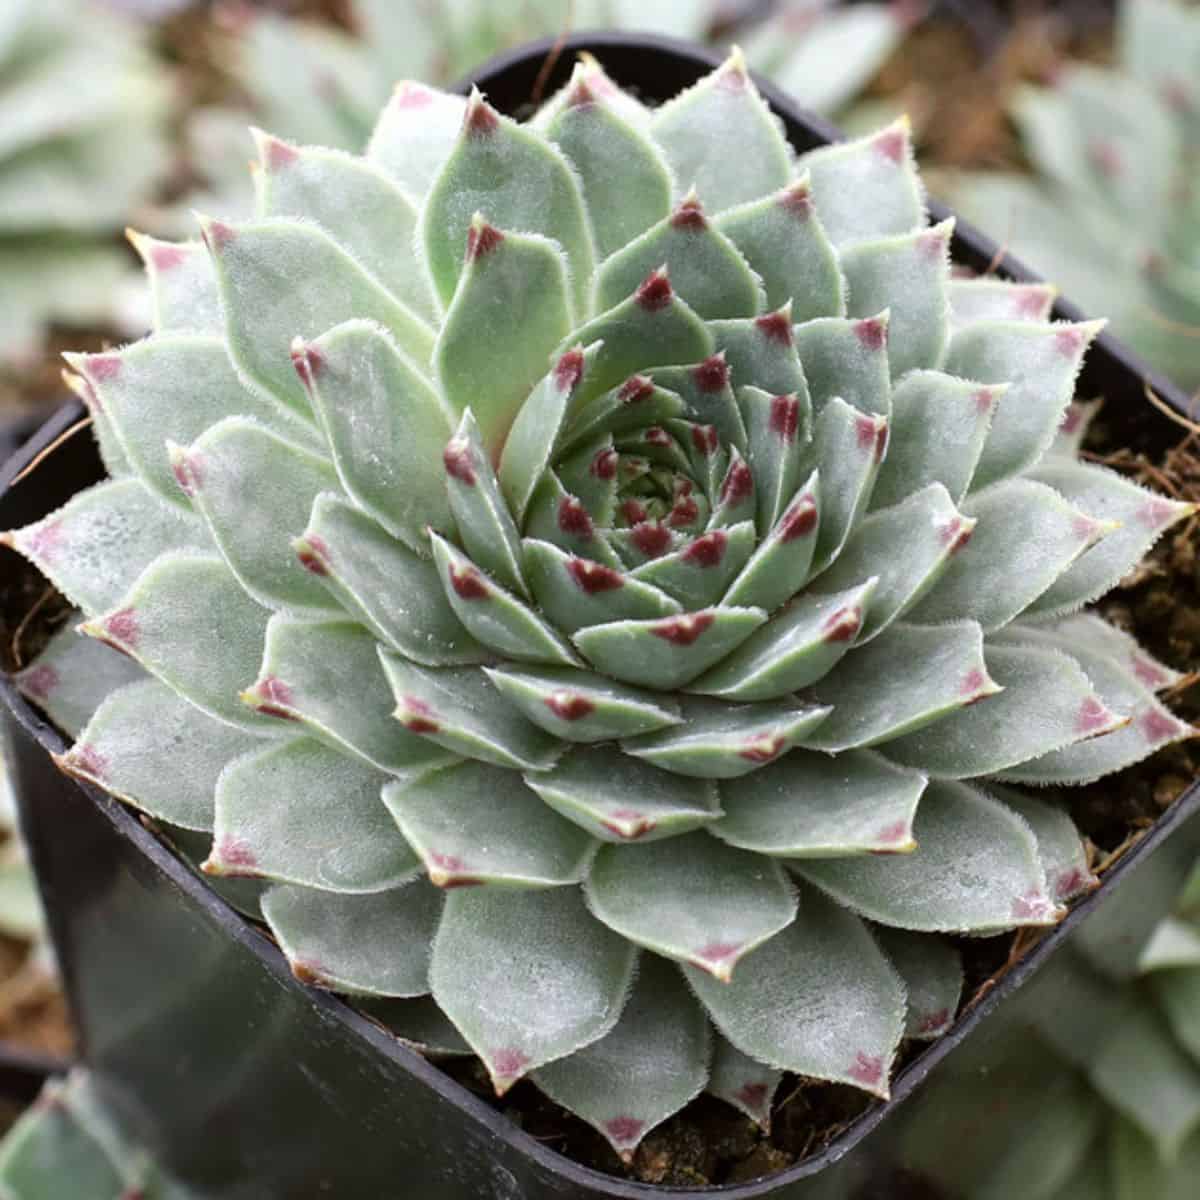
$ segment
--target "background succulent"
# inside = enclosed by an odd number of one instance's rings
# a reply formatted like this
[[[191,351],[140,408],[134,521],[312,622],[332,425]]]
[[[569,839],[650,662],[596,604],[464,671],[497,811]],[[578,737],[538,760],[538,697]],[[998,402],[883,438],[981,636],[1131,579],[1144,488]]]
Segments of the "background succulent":
[[[952,183],[947,191],[962,214],[991,230],[1019,256],[1058,283],[1073,301],[1111,317],[1115,331],[1154,365],[1190,390],[1200,388],[1200,84],[1200,7],[1178,0],[1129,0],[1119,5],[1115,66],[1074,63],[1063,66],[1051,87],[1024,86],[1012,106],[1035,174],[974,173]]]
[[[52,954],[46,932],[44,916],[32,870],[18,826],[15,793],[3,751],[0,746],[0,835],[3,839],[0,849],[0,933],[29,944],[30,950],[26,966],[15,978],[4,982],[9,986],[22,986],[26,972],[48,975],[54,972]],[[5,987],[0,984],[0,999]]]
[[[733,25],[749,37],[745,47],[752,66],[771,75],[803,104],[830,113],[837,112],[865,86],[913,23],[919,6],[876,3],[846,5],[837,0],[791,0],[773,5],[765,20],[760,6],[707,0],[587,0],[570,5],[564,0],[529,0],[500,6],[479,0],[353,0],[354,33],[241,6],[229,6],[219,59],[236,81],[257,123],[288,140],[361,152],[397,78],[447,85],[495,54],[530,39],[559,33],[569,22],[574,30],[627,29],[703,41]],[[227,106],[199,109],[188,122],[189,159],[205,186],[188,204],[223,217],[242,217],[252,211],[253,200],[244,169],[248,150],[245,110]],[[158,231],[187,233],[191,215],[182,208],[164,215]]]
[[[0,1143],[0,1194],[7,1200],[63,1200],[67,1196],[87,1200],[186,1200],[194,1194],[168,1178],[153,1164],[146,1152],[128,1139],[87,1072],[74,1071],[64,1080],[50,1080],[40,1097]]]
[[[0,365],[38,351],[47,323],[102,324],[114,313],[117,285],[130,265],[118,238],[135,205],[144,199],[165,165],[164,125],[167,96],[164,78],[145,51],[139,29],[102,4],[79,0],[7,0],[0,15],[0,231]]]
[[[83,639],[65,629],[19,680],[76,741],[61,766],[211,844],[207,872],[272,880],[261,910],[301,979],[351,994],[392,998],[391,1024],[432,1051],[478,1053],[501,1093],[526,1074],[629,1155],[646,1131],[706,1087],[765,1123],[782,1069],[884,1095],[900,1039],[935,1037],[953,1021],[962,981],[956,952],[933,934],[1051,924],[1093,882],[1079,837],[1063,813],[1007,785],[1091,780],[1190,733],[1153,695],[1175,677],[1095,616],[1070,615],[1109,588],[1190,505],[1169,501],[1072,457],[1089,411],[1071,402],[1076,372],[1098,324],[1049,323],[1049,288],[950,277],[950,222],[929,228],[905,124],[797,158],[735,54],[716,72],[653,112],[623,92],[591,60],[524,126],[486,104],[407,83],[398,88],[361,158],[259,136],[258,217],[244,224],[202,220],[204,244],[141,241],[157,304],[156,334],[119,352],[70,357],[112,478],[6,539],[84,611]]]
[[[1138,916],[1101,907],[1087,933],[1064,948],[1053,970],[1033,982],[1018,1002],[1001,1044],[990,1046],[992,1071],[981,1073],[969,1047],[949,1065],[936,1121],[923,1122],[920,1112],[903,1133],[910,1163],[967,1200],[988,1200],[1014,1194],[1034,1200],[1183,1200],[1194,1195],[1200,1172],[1200,869],[1180,897],[1175,914],[1162,922],[1135,965],[1121,962],[1121,942]],[[988,1124],[954,1127],[955,1113],[978,1113],[984,1087],[1005,1100],[988,1106]]]

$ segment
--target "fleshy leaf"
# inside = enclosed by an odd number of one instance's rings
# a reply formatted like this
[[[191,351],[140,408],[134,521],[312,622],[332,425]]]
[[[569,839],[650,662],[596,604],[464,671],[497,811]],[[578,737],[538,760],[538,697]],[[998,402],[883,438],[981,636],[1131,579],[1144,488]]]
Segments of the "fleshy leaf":
[[[805,372],[814,414],[819,417],[831,399],[837,398],[858,412],[887,417],[891,410],[891,381],[888,352],[890,313],[886,311],[863,319],[822,318],[797,325],[793,331],[796,347]]]
[[[870,751],[852,751],[835,756],[796,750],[785,758],[739,780],[730,781],[720,786],[726,814],[712,827],[712,833],[730,844],[776,857],[799,858],[833,858],[866,853],[893,853],[913,850],[912,821],[927,780],[923,776],[894,767]]]
[[[800,168],[809,172],[813,196],[829,237],[839,248],[862,239],[905,234],[925,224],[924,197],[912,150],[910,125],[906,117],[895,123],[864,138],[811,151],[800,159]]]
[[[451,893],[434,945],[430,975],[435,999],[483,1061],[499,1095],[528,1073],[597,1041],[614,1028],[626,1001],[635,962],[635,948],[592,917],[575,889],[519,890],[480,887]]]
[[[522,405],[504,443],[497,471],[500,485],[514,519],[521,524],[539,481],[558,450],[574,400],[582,380],[590,369],[598,348],[593,345],[585,349],[578,346],[564,352]]]
[[[494,583],[454,546],[435,534],[430,534],[434,557],[446,598],[464,627],[479,641],[502,655],[526,662],[571,666],[576,659],[556,630],[532,609]]]
[[[937,1039],[949,1029],[957,1012],[964,984],[962,961],[958,950],[946,941],[899,930],[882,927],[875,932],[880,946],[905,983],[908,1004],[905,1037],[923,1041]]]
[[[312,739],[302,738],[246,756],[228,767],[217,782],[214,845],[204,870],[210,874],[259,876],[331,892],[359,894],[386,891],[414,877],[420,862],[406,843],[379,797],[387,776]]]
[[[996,801],[961,783],[937,781],[930,783],[921,798],[913,830],[917,846],[911,853],[893,856],[795,860],[793,868],[840,904],[886,926],[924,932],[953,932],[990,931],[1018,926],[1052,924],[1062,915],[1047,892],[1033,833],[1022,819]]]
[[[384,172],[367,161],[334,149],[292,146],[259,130],[253,130],[261,169],[256,178],[259,218],[285,217],[311,220],[327,232],[401,302],[427,320],[434,316],[433,296],[414,247],[418,207]]]
[[[711,781],[696,782],[627,757],[613,755],[609,749],[588,747],[572,749],[553,769],[543,773],[525,775],[526,781],[547,804],[603,841],[616,843],[672,837],[709,824],[721,815],[716,787]]]
[[[654,381],[659,387],[675,391],[684,401],[684,417],[700,425],[713,425],[716,429],[720,443],[734,447],[744,453],[747,448],[747,435],[730,380],[730,368],[724,352],[717,352],[698,364],[654,369]]]
[[[566,741],[589,743],[653,732],[680,723],[679,708],[673,700],[655,692],[645,692],[615,682],[603,676],[572,668],[506,668],[484,669],[497,690],[531,720],[549,733]]]
[[[580,319],[589,311],[587,291],[593,268],[594,250],[579,182],[559,149],[489,106],[476,89],[469,98],[456,145],[432,185],[423,208],[419,232],[436,292],[444,304],[451,305],[451,297],[464,295],[461,278],[470,274],[471,253],[464,265],[463,252],[475,214],[482,212],[495,226],[552,239],[565,252],[573,291],[563,320]],[[490,446],[490,422],[478,413]],[[532,239],[516,238],[525,247],[536,244]],[[523,291],[517,277],[510,284]],[[558,287],[566,281],[556,279],[553,286]],[[503,348],[491,345],[493,353]]]
[[[135,478],[105,481],[79,492],[61,508],[27,527],[0,535],[0,543],[10,546],[34,564],[69,600],[91,617],[116,605],[140,574],[165,548],[203,550],[211,544],[201,521],[166,503]]]
[[[813,891],[804,890],[797,919],[762,948],[747,957],[729,982],[723,982],[696,967],[684,967],[687,978],[723,1035],[756,1061],[815,1079],[848,1084],[880,1097],[888,1096],[890,1070],[905,1022],[904,985],[876,946],[866,927],[856,916]]]
[[[345,491],[386,530],[418,553],[426,553],[425,529],[450,530],[452,524],[443,481],[441,455],[452,432],[452,425],[436,390],[383,329],[367,321],[350,321],[326,333],[312,344],[298,343],[292,347],[294,362],[327,435],[335,467]],[[389,447],[389,454],[380,454],[380,447]]]
[[[653,585],[677,600],[688,610],[700,609],[720,600],[733,580],[747,563],[756,543],[754,526],[748,521],[722,529],[715,529],[688,543],[679,549],[655,558],[631,573],[631,578]]]
[[[972,484],[975,490],[1025,470],[1038,461],[1052,442],[1074,390],[1075,380],[1086,349],[1103,326],[1103,322],[1046,325],[1020,321],[982,321],[957,331],[950,340],[944,370],[986,384],[1011,384],[1007,392],[998,400],[991,426]]]
[[[467,232],[465,263],[439,333],[433,360],[442,392],[454,413],[472,409],[489,453],[497,458],[517,414],[536,384],[543,378],[549,356],[571,329],[567,265],[558,246],[544,237],[501,231],[476,213]]]
[[[664,151],[677,182],[683,187],[694,186],[702,202],[715,213],[785,187],[793,172],[792,154],[778,118],[773,115],[751,81],[740,51],[735,50],[720,68],[654,111],[649,131]],[[739,163],[738,170],[729,170],[729,163]]]
[[[800,595],[711,669],[690,684],[689,691],[739,701],[774,700],[818,681],[847,653],[861,630],[877,582],[873,579],[841,593],[824,596]]]
[[[384,788],[383,799],[409,844],[421,858],[432,883],[444,888],[483,884],[539,888],[578,883],[583,877],[595,844],[582,829],[553,813],[514,771],[476,762],[462,762],[406,780],[393,781]]]
[[[600,847],[584,889],[592,914],[624,937],[658,954],[695,966],[721,980],[731,979],[741,959],[790,924],[797,911],[791,884],[778,864],[762,863],[756,856],[700,832],[636,845]]]
[[[555,471],[549,469],[542,477],[526,515],[525,534],[529,540],[551,544],[572,556],[588,560],[618,570],[622,567],[622,560],[610,543],[608,533],[597,528],[595,519],[584,501],[568,492]],[[593,504],[608,509],[610,498],[615,501],[615,487],[582,488]],[[612,468],[614,484],[616,469],[615,464]]]
[[[431,943],[442,911],[442,895],[419,879],[396,888],[368,895],[337,895],[295,885],[278,885],[267,892],[262,901],[263,914],[295,974],[303,983],[351,994],[409,998],[427,994]]]
[[[934,586],[955,556],[969,541],[976,523],[958,512],[944,486],[935,482],[896,505],[869,515],[856,529],[831,567],[821,575],[814,586],[822,593],[844,589],[856,581],[872,577],[878,580],[861,636],[873,638],[916,605]]]
[[[607,566],[568,554],[549,543],[527,538],[524,542],[526,575],[539,606],[557,628],[569,634],[583,627],[621,619],[642,620],[682,613],[682,606],[664,591]]]
[[[717,607],[655,620],[624,620],[589,626],[578,630],[573,637],[574,644],[597,669],[625,682],[665,689],[681,687],[694,680],[714,664],[724,659],[748,638],[767,618],[762,609]]]
[[[815,422],[813,446],[810,451],[810,462],[821,469],[821,487],[818,501],[821,517],[812,571],[820,572],[838,557],[866,511],[873,485],[886,450],[888,431],[887,419],[878,415],[868,416],[836,397],[831,399]]]
[[[181,487],[207,525],[215,545],[247,593],[265,607],[318,614],[337,608],[335,601],[297,559],[290,543],[306,524],[317,494],[337,487],[337,477],[327,460],[280,437],[245,417],[229,417],[212,427],[187,449],[168,446],[172,466]]]
[[[469,558],[502,586],[528,600],[528,593],[522,576],[520,536],[500,491],[499,483],[483,448],[472,410],[468,407],[464,412],[456,432],[443,453],[447,492],[459,539]]]
[[[150,672],[214,718],[260,733],[271,733],[274,722],[247,709],[238,699],[239,689],[256,674],[269,614],[248,597],[221,559],[205,555],[169,552],[160,556],[139,576],[132,589],[114,609],[79,626],[80,631],[127,653]]]
[[[969,540],[953,553],[944,573],[912,613],[914,620],[933,622],[964,617],[977,621],[989,632],[1001,629],[1023,612],[1092,545],[1113,533],[1113,524],[1099,521],[1065,501],[1056,491],[1030,479],[1008,479],[966,498],[960,511],[970,524]]]
[[[738,401],[748,432],[748,463],[754,476],[758,531],[763,535],[772,529],[795,494],[801,478],[800,447],[808,440],[807,413],[797,394],[773,395],[756,387],[744,387],[737,392]]]
[[[1083,838],[1064,808],[1011,789],[989,785],[989,793],[1019,814],[1033,830],[1037,842],[1039,859],[1046,878],[1048,894],[1058,903],[1065,903],[1097,887],[1099,882],[1091,871]]]
[[[215,264],[230,356],[250,383],[301,414],[308,413],[309,402],[291,362],[293,340],[314,338],[340,323],[357,318],[376,321],[391,331],[401,349],[423,367],[430,361],[434,336],[424,321],[389,294],[322,230],[296,221],[276,219],[232,227],[212,220],[203,223],[205,239]],[[279,288],[281,263],[291,264],[287,288]]]
[[[391,715],[393,696],[379,658],[376,641],[366,629],[345,620],[304,621],[277,613],[267,626],[262,663],[256,682],[241,694],[244,702],[264,715],[296,724],[309,734],[384,771],[397,772],[443,760],[447,757],[422,739],[397,727]],[[348,696],[356,697],[354,705],[346,702]]]
[[[423,198],[453,150],[463,123],[466,101],[460,96],[425,86],[418,82],[406,80],[398,83],[387,106],[383,109],[366,148],[366,157],[395,179],[398,184],[416,199]]]
[[[130,230],[126,235],[144,263],[150,290],[154,329],[157,334],[221,334],[224,329],[216,280],[208,253],[202,241],[167,242]]]
[[[784,1073],[760,1063],[737,1049],[718,1033],[714,1039],[713,1058],[710,1076],[706,1090],[710,1094],[736,1107],[765,1131],[769,1130],[772,1102]]]
[[[395,715],[406,730],[419,734],[455,753],[510,769],[548,770],[563,752],[563,747],[508,704],[503,703],[488,678],[477,668],[426,669],[385,650],[379,652],[397,701]]]
[[[889,742],[884,753],[896,763],[925,771],[932,776],[955,779],[1000,772],[1048,752],[1118,729],[1129,719],[1108,710],[1078,665],[1065,654],[1029,647],[990,646],[984,651],[988,674],[1003,690],[978,704],[962,708],[930,727]]]
[[[973,621],[931,626],[896,624],[869,644],[856,649],[815,685],[808,697],[833,707],[833,713],[803,740],[806,746],[834,753],[857,747],[877,745],[933,723],[963,707],[995,694],[999,689],[989,677],[984,661],[982,631]]]
[[[191,335],[170,335],[137,342],[119,351],[100,355],[67,355],[67,360],[87,381],[111,421],[116,436],[133,470],[158,497],[184,508],[190,507],[171,466],[165,443],[188,445],[225,416],[246,415],[294,442],[318,451],[324,446],[319,432],[307,421],[245,387],[236,375],[221,338]]]
[[[545,1093],[596,1128],[627,1163],[645,1135],[697,1095],[707,1081],[711,1038],[710,1024],[676,970],[652,957],[642,956],[631,994],[617,1024],[608,1034],[566,1058],[541,1067],[533,1078]]]
[[[954,326],[966,326],[980,321],[1001,320],[1021,320],[1038,323],[1048,321],[1058,292],[1053,285],[1042,283],[1020,283],[993,277],[955,278],[949,282],[947,291],[951,309],[951,321]]]
[[[748,774],[789,751],[829,717],[829,709],[789,700],[754,705],[736,704],[697,698],[684,700],[682,725],[622,742],[625,752],[679,774],[703,778],[729,779]]]
[[[635,375],[591,402],[569,422],[563,445],[573,448],[584,442],[593,442],[602,437],[627,433],[641,433],[649,426],[664,424],[686,412],[682,397],[654,384],[646,375]]]
[[[576,402],[583,406],[606,391],[623,384],[650,363],[665,366],[697,363],[711,356],[715,348],[712,336],[704,322],[675,294],[666,271],[655,269],[629,298],[590,321],[572,335],[572,342],[590,345],[598,341],[603,343],[597,352],[594,367],[584,380]]]
[[[805,483],[796,491],[776,522],[722,598],[725,604],[755,606],[772,613],[799,592],[807,577],[816,546],[819,523],[819,474],[815,469]]]
[[[378,999],[360,998],[357,1007],[375,1020],[381,1023],[400,1040],[431,1059],[470,1056],[472,1050],[430,995],[408,999]]]
[[[1158,660],[1140,645],[1132,635],[1107,622],[1094,612],[1083,612],[1051,622],[1039,623],[1039,629],[1059,633],[1073,645],[1114,659],[1127,671],[1131,672],[1142,686],[1153,692],[1160,692],[1180,684],[1186,676]]]
[[[133,659],[94,639],[82,636],[76,630],[74,622],[70,622],[51,637],[36,659],[13,677],[18,690],[46,713],[54,724],[71,737],[77,737],[106,697],[125,685],[146,679],[144,671]]]
[[[795,427],[794,439],[803,445],[809,440],[811,423],[810,402],[805,375],[794,341],[792,306],[789,300],[781,308],[758,317],[712,321],[710,325],[719,353],[723,356],[734,385],[739,391],[746,385],[753,385],[774,395],[795,395],[799,403],[798,412],[789,423]],[[739,394],[739,404],[745,413],[744,403]]]
[[[1085,784],[1140,761],[1159,748],[1195,735],[1195,730],[1155,699],[1152,692],[1119,660],[1070,635],[1070,627],[1048,628],[1014,625],[1003,631],[1003,641],[1066,651],[1080,664],[1104,705],[1129,717],[1129,723],[1099,739],[1077,743],[1021,763],[998,775],[1003,779],[1036,784]]]
[[[598,97],[589,78],[589,65],[579,61],[565,92],[563,106],[546,126],[545,135],[563,151],[579,175],[594,237],[597,257],[601,261],[629,243],[669,213],[671,198],[671,173],[664,159],[652,142],[621,113]]]
[[[341,496],[325,492],[316,498],[307,530],[291,544],[303,566],[318,577],[349,615],[372,631],[375,637],[410,659],[428,666],[447,666],[486,661],[492,654],[468,634],[446,600],[436,566],[387,534],[375,521]]]
[[[754,316],[760,311],[763,296],[756,276],[731,240],[714,228],[695,193],[688,194],[670,215],[612,254],[596,272],[595,307],[602,311],[618,304],[635,291],[645,278],[664,263],[676,292],[698,315],[707,320]]]
[[[934,371],[915,371],[904,377],[892,394],[892,419],[887,452],[870,498],[873,509],[890,506],[933,482],[942,483],[956,504],[960,504],[968,489],[990,427],[992,412],[1008,388],[1003,385],[983,385]]]
[[[946,285],[949,274],[949,243],[953,228],[952,219],[933,227],[884,239],[860,242],[842,252],[841,263],[847,277],[849,317],[864,319],[890,305],[887,346],[892,378],[897,378],[908,371],[938,367],[945,352],[949,330]]]
[[[778,192],[723,212],[715,222],[716,227],[733,241],[765,286],[767,309],[778,309],[791,300],[793,320],[804,322],[818,317],[841,316],[845,311],[844,284],[839,262],[817,214],[807,176],[802,176]]]
[[[1030,615],[1051,616],[1073,611],[1103,595],[1137,564],[1166,530],[1196,511],[1196,504],[1175,501],[1147,490],[1105,468],[1089,464],[1056,461],[1042,463],[1031,473],[1033,477],[1052,487],[1097,520],[1120,522],[1120,527],[1079,558],[1077,562],[1040,595],[1028,610]]]
[[[186,829],[213,830],[213,796],[219,774],[231,760],[263,746],[261,740],[246,732],[210,718],[159,681],[144,679],[106,696],[69,752],[54,759],[61,770],[94,783],[152,817]]]

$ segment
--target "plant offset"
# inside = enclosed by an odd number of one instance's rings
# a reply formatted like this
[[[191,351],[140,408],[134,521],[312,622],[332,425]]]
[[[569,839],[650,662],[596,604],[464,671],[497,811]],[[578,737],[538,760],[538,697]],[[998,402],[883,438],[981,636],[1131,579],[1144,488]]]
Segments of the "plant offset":
[[[142,242],[158,308],[155,334],[118,352],[72,358],[112,478],[8,539],[84,611],[84,640],[65,630],[21,676],[22,688],[79,739],[60,764],[168,824],[213,835],[206,871],[272,880],[261,910],[300,979],[345,993],[388,998],[399,1032],[436,1053],[477,1053],[501,1093],[526,1075],[629,1156],[649,1130],[706,1088],[765,1124],[782,1070],[884,1096],[899,1043],[946,1031],[963,985],[956,951],[936,934],[1051,925],[1093,881],[1080,837],[1063,813],[1009,785],[1091,781],[1191,733],[1153,695],[1178,678],[1082,607],[1105,592],[1191,509],[1074,459],[1087,409],[1072,402],[1077,369],[1099,324],[1050,323],[1047,287],[950,278],[950,223],[929,227],[905,125],[796,158],[737,55],[661,109],[646,110],[590,61],[524,126],[471,98],[401,84],[362,158],[259,137],[258,218],[240,225],[202,219],[203,243]]]

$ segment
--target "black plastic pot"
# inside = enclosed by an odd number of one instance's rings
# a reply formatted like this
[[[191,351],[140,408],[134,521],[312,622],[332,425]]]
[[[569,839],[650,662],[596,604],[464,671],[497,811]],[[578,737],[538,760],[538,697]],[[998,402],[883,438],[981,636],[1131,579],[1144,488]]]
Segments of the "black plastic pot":
[[[131,1133],[202,1196],[217,1200],[647,1200],[671,1191],[612,1178],[579,1166],[539,1143],[339,999],[300,985],[269,938],[224,903],[132,813],[97,790],[58,775],[48,756],[64,742],[4,680],[0,686],[6,705],[24,821],[80,1032],[83,1057]],[[1105,884],[1007,974],[946,1037],[899,1072],[891,1102],[874,1107],[820,1153],[776,1177],[707,1192],[732,1200],[865,1200],[869,1197],[918,1200],[955,1194],[926,1184],[930,1165],[908,1161],[913,1129],[932,1136],[967,1115],[986,1123],[990,1106],[1009,1103],[1005,1071],[971,1114],[953,1085],[1009,1063],[1033,994],[1041,1011],[1067,1004],[1054,985],[1082,955],[1105,976],[1123,978],[1200,851],[1200,788],[1193,788],[1108,875]],[[11,480],[80,416],[78,407],[58,413],[0,474],[0,529],[39,517],[101,475],[89,439],[73,437],[17,486]],[[594,36],[569,42],[551,80],[562,80],[577,49],[587,45],[620,81],[653,98],[667,97],[708,70],[715,59],[699,49],[659,40]],[[1090,356],[1084,392],[1104,394],[1132,428],[1161,418],[1144,404],[1142,368],[1111,340],[1102,338]],[[501,58],[476,76],[495,103],[513,112],[526,103],[546,49],[536,46]],[[819,144],[834,132],[762,85],[799,149]],[[961,259],[982,267],[993,257],[992,244],[963,229],[954,248]],[[0,557],[0,570],[15,570],[15,559]]]

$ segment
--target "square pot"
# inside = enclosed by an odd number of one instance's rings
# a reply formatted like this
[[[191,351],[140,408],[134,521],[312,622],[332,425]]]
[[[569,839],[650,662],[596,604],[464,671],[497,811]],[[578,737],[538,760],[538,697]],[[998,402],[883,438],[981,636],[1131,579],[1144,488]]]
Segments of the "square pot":
[[[129,1130],[200,1196],[217,1200],[369,1200],[410,1197],[426,1200],[649,1200],[665,1194],[713,1194],[733,1200],[869,1200],[952,1196],[913,1148],[958,1135],[965,1120],[985,1128],[1030,1082],[1013,1047],[1027,1044],[1030,1012],[1070,1014],[1081,960],[1098,979],[1127,979],[1153,926],[1165,914],[1200,850],[1200,788],[1195,787],[1106,875],[1104,884],[997,982],[943,1039],[914,1059],[896,1076],[892,1100],[872,1107],[818,1154],[766,1180],[712,1189],[670,1189],[632,1183],[586,1169],[545,1147],[342,1000],[298,983],[271,939],[226,904],[133,813],[96,789],[58,774],[47,753],[64,749],[63,739],[3,680],[3,696],[23,821],[43,891],[86,1061]],[[80,419],[82,409],[68,404],[0,473],[0,529],[40,518],[102,474],[91,440],[75,436],[56,449],[50,464],[15,482],[23,467]],[[579,48],[592,49],[616,78],[652,100],[670,96],[711,69],[717,60],[704,50],[660,39],[596,35],[567,40],[549,82],[560,82]],[[1164,421],[1144,405],[1145,382],[1182,401],[1113,340],[1102,336],[1091,351],[1080,387],[1087,394],[1104,394],[1119,428],[1145,432],[1146,421]],[[526,103],[548,49],[544,42],[495,60],[475,77],[498,107],[515,113]],[[838,135],[759,80],[797,149],[808,149]],[[993,259],[995,246],[962,226],[952,247],[957,260],[983,270]],[[967,1102],[960,1082],[987,1078],[993,1082]],[[1005,260],[1004,274],[1032,278],[1019,264]],[[1060,303],[1058,316],[1078,315]]]

